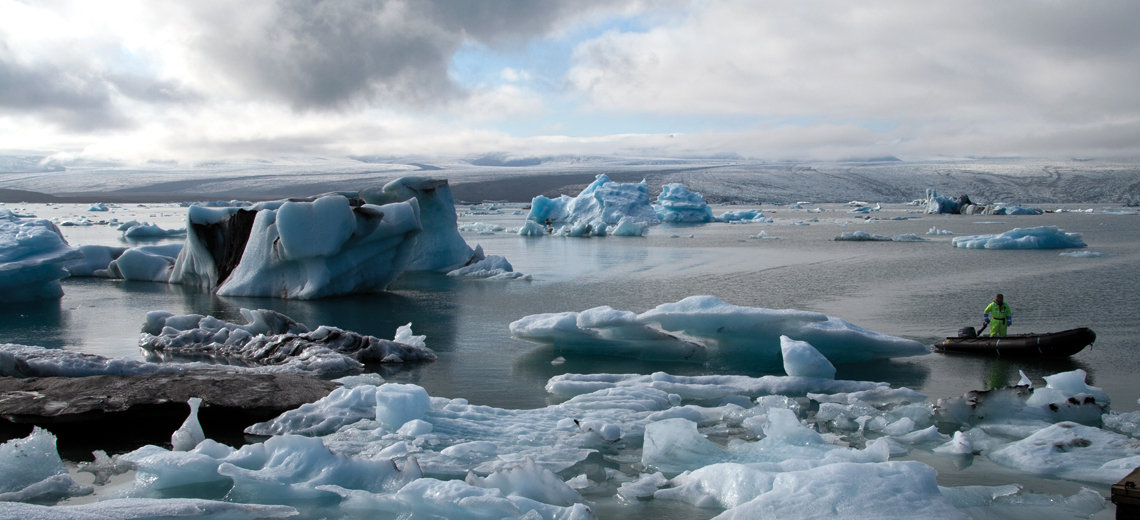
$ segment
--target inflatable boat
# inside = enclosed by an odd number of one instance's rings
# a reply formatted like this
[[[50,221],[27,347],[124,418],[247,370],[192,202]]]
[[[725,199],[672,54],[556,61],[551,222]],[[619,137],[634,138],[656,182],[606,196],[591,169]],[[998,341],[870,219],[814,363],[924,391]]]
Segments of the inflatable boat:
[[[948,337],[942,342],[932,345],[935,352],[1002,356],[1066,357],[1077,353],[1095,341],[1096,335],[1090,328],[1079,328],[1044,334],[1017,334],[1001,337],[977,336],[973,327],[965,327],[959,331],[958,337]]]

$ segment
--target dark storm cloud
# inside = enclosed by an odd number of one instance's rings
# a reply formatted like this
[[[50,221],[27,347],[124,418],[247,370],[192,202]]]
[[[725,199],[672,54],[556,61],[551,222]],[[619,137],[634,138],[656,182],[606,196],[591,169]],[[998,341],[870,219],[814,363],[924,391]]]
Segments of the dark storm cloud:
[[[333,2],[314,0],[281,0],[268,9],[233,10],[232,4],[216,8],[198,7],[196,13],[208,29],[200,43],[207,57],[254,95],[283,99],[298,109],[344,108],[360,101],[427,106],[461,93],[447,74],[453,54],[468,40],[491,44],[515,42],[550,31],[560,21],[592,11],[603,4],[624,4],[631,0],[470,1],[444,0],[350,0]]]

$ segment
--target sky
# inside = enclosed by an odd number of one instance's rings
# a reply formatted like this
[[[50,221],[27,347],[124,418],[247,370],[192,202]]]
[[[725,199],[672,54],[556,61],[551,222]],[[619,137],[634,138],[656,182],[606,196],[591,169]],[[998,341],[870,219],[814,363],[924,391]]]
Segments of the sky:
[[[974,1],[958,2],[766,0],[340,0],[336,1],[0,0],[0,154],[45,155],[58,162],[92,160],[134,163],[316,156],[444,157],[586,155],[687,157],[738,156],[767,160],[822,160],[893,155],[907,160],[943,157],[1140,157],[1140,35],[1140,1]]]

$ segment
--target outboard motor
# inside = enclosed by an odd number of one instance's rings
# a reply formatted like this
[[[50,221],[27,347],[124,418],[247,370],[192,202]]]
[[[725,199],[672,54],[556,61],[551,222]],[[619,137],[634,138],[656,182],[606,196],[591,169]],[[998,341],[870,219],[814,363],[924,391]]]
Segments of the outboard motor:
[[[970,326],[959,328],[958,335],[959,338],[977,338],[977,333],[974,327]]]

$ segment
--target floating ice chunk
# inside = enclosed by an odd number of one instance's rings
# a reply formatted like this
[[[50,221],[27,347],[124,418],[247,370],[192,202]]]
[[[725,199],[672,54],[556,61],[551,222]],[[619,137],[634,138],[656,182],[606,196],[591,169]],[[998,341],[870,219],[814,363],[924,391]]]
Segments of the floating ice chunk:
[[[894,405],[900,405],[914,403],[921,403],[926,400],[928,396],[907,388],[892,388],[883,386],[873,388],[868,390],[846,393],[829,394],[811,393],[806,394],[807,397],[821,403],[830,403],[849,404],[857,401],[866,403],[873,406]]]
[[[87,211],[96,212],[104,212],[109,211],[109,207],[103,203],[97,203],[90,206]]]
[[[711,209],[705,202],[701,194],[688,190],[683,184],[677,183],[662,185],[662,192],[658,197],[654,208],[659,219],[663,222],[679,223],[684,222],[697,223],[712,222],[715,218]]]
[[[1033,386],[1031,381],[1024,371],[1020,370],[1019,371],[1020,380],[1017,382],[1015,386],[1024,386],[1032,388]]]
[[[612,182],[604,173],[600,175],[575,198],[564,195],[557,199],[550,199],[541,195],[534,198],[527,219],[542,224],[548,219],[555,224],[587,223],[597,220],[610,224],[618,224],[623,220],[634,222],[659,223],[659,218],[649,202],[647,181],[636,184],[627,184]]]
[[[366,419],[374,419],[376,415],[376,386],[362,385],[351,388],[338,388],[323,398],[313,403],[307,403],[295,409],[287,411],[272,420],[252,425],[245,429],[246,433],[257,435],[270,435],[293,434],[315,436],[330,434],[342,427]]]
[[[364,361],[391,363],[435,359],[435,354],[423,344],[423,336],[413,336],[409,324],[397,329],[397,341],[386,340],[333,327],[323,326],[314,331],[276,311],[240,309],[241,314],[250,322],[244,325],[224,322],[215,318],[196,315],[174,316],[169,313],[156,311],[148,313],[139,342],[143,349],[160,354],[196,354],[240,359],[257,365],[278,365],[298,371],[313,371],[321,373],[337,373],[358,371]]]
[[[0,348],[0,376],[11,377],[81,377],[99,375],[158,374],[183,374],[189,367],[204,368],[207,365],[150,363],[122,358],[109,358],[98,355],[59,349],[48,349],[44,347],[3,344]]]
[[[196,397],[192,397],[187,401],[190,408],[190,414],[180,428],[173,433],[171,441],[173,451],[189,451],[205,440],[205,436],[197,416],[202,399]]]
[[[531,220],[527,220],[521,228],[519,228],[518,233],[521,236],[541,236],[546,234],[545,228],[540,224]]]
[[[111,477],[131,471],[135,469],[134,464],[119,459],[119,456],[109,457],[104,450],[96,450],[92,452],[94,460],[90,462],[80,462],[77,466],[78,472],[82,472],[91,473],[94,477],[93,486],[100,486],[104,485],[110,481]]]
[[[1110,397],[1100,388],[1090,386],[1086,384],[1087,373],[1081,369],[1045,376],[1046,388],[1056,392],[1042,392],[1043,389],[1036,389],[1033,396],[1027,402],[1028,406],[1038,406],[1057,403],[1082,394],[1091,396],[1099,403],[1107,405],[1111,402]],[[1050,394],[1060,398],[1038,398],[1039,394],[1043,396]]]
[[[656,491],[660,488],[666,486],[669,482],[661,472],[650,474],[642,474],[636,481],[623,483],[619,486],[618,495],[624,500],[630,503],[636,503],[640,498],[653,496]]]
[[[951,440],[944,444],[933,449],[934,453],[938,453],[957,455],[972,454],[974,450],[971,441],[960,431],[956,431]]]
[[[173,236],[180,236],[186,234],[186,228],[165,229],[155,224],[151,224],[147,222],[140,223],[133,221],[134,225],[128,226],[124,229],[125,224],[119,227],[123,237],[130,238],[153,238]]]
[[[128,249],[123,252],[106,266],[107,276],[112,278],[145,281],[167,282],[183,244],[170,244],[162,246],[146,246]]]
[[[996,215],[1040,215],[1044,213],[1042,210],[1035,208],[1013,205],[995,204],[992,208],[988,208],[988,213]]]
[[[656,491],[653,495],[655,499],[680,501],[702,508],[719,508],[730,509],[748,502],[772,489],[772,484],[778,472],[764,471],[737,463],[721,463],[708,465],[690,472],[683,473],[671,480],[672,487]]]
[[[1102,415],[1103,425],[1105,429],[1126,435],[1136,438],[1140,437],[1140,411],[1124,413],[1111,412]]]
[[[740,395],[752,398],[769,395],[804,396],[813,393],[857,392],[889,387],[887,383],[864,382],[776,376],[753,377],[726,375],[692,376],[678,376],[658,372],[650,375],[630,374],[562,374],[547,380],[546,391],[564,397],[572,397],[602,390],[621,388],[653,388],[677,395],[679,399],[719,400],[731,395]]]
[[[64,294],[59,280],[68,276],[65,266],[67,262],[82,258],[83,254],[79,249],[68,245],[59,228],[48,220],[23,220],[13,216],[0,222],[0,303],[29,301],[43,299],[58,299]]]
[[[953,235],[954,233],[948,230],[939,230],[936,226],[932,226],[926,235]]]
[[[123,498],[78,505],[45,506],[28,504],[5,504],[5,516],[10,518],[88,520],[118,519],[123,520],[173,518],[195,518],[245,520],[269,518],[286,518],[298,514],[297,510],[290,506],[245,504],[197,499],[175,499]]]
[[[122,247],[95,245],[82,245],[78,247],[84,257],[66,262],[64,266],[72,276],[81,277],[98,276],[97,271],[106,270],[109,264],[123,254],[128,248]]]
[[[641,462],[648,467],[656,468],[667,473],[677,474],[684,471],[726,461],[729,455],[698,432],[696,423],[685,419],[676,418],[649,423],[645,428]]]
[[[375,419],[393,431],[398,429],[407,422],[416,419],[422,419],[424,414],[431,406],[429,397],[423,388],[415,385],[388,383],[380,387],[376,393],[376,412]]]
[[[922,238],[912,233],[910,234],[902,234],[893,236],[891,240],[898,242],[923,242],[930,241],[930,239]]]
[[[1072,252],[1065,252],[1058,254],[1061,256],[1073,257],[1078,258],[1105,258],[1115,256],[1111,254],[1088,251],[1076,251]]]
[[[465,479],[466,483],[474,487],[499,489],[505,496],[519,496],[547,504],[566,507],[578,503],[586,503],[582,496],[549,470],[538,466],[533,459],[528,457],[523,464],[497,471],[484,478],[469,472]]]
[[[617,236],[644,236],[648,229],[648,222],[637,222],[627,219],[623,219],[618,222],[613,230],[609,232],[610,235]]]
[[[746,210],[728,211],[715,218],[717,221],[726,222],[765,222],[768,220],[761,211],[756,209]]]
[[[1032,389],[1027,386],[1011,386],[985,391],[971,391],[958,398],[939,399],[934,410],[939,421],[962,425],[997,424],[1038,424],[1022,435],[1027,435],[1046,425],[1061,421],[1072,421],[1088,424],[1099,424],[1101,415],[1107,410],[1107,403],[1100,403],[1091,398],[1087,400],[1065,399],[1055,403],[1034,406],[1029,404],[1029,398],[1046,389]],[[1049,389],[1057,395],[1064,395],[1060,390]]]
[[[999,465],[1038,475],[1106,484],[1116,483],[1140,464],[1140,444],[1127,436],[1071,422],[1061,422],[1043,429],[1024,439],[987,454],[989,458]]]
[[[780,339],[784,370],[789,376],[828,379],[834,379],[836,371],[835,367],[821,354],[807,342],[797,341],[782,335]]]
[[[963,519],[968,518],[956,509],[940,493],[936,480],[936,471],[928,465],[912,461],[862,464],[838,463],[807,470],[778,473],[772,479],[770,489],[750,500],[725,511],[717,518],[726,519],[778,518],[782,519],[851,518],[903,519],[920,518]]]
[[[56,437],[48,431],[36,426],[26,438],[9,440],[0,446],[0,502],[48,502],[72,496],[90,495],[96,489],[72,480],[56,449]]]
[[[54,501],[71,496],[80,496],[93,493],[93,487],[77,483],[72,479],[57,452],[55,435],[36,426],[30,435],[24,438],[11,440],[0,445],[0,502]]]
[[[892,241],[893,239],[888,236],[876,234],[873,235],[864,231],[857,231],[855,232],[844,232],[840,235],[834,238],[835,241]]]
[[[832,362],[856,362],[879,358],[898,357],[929,354],[928,350],[920,343],[869,331],[840,319],[806,311],[761,309],[731,305],[711,296],[693,296],[676,303],[664,304],[639,315],[612,323],[578,324],[575,313],[531,315],[512,323],[510,329],[513,337],[550,345],[563,351],[651,359],[670,359],[678,361],[707,361],[764,368],[782,367],[780,336],[785,335],[811,344]]]
[[[478,262],[453,270],[447,273],[448,276],[459,276],[475,278],[486,278],[499,280],[514,279],[530,280],[532,276],[514,272],[513,267],[503,256],[491,255]]]
[[[1088,247],[1082,240],[1080,233],[1067,233],[1055,226],[1041,226],[1032,228],[1018,228],[996,235],[977,235],[953,237],[952,244],[956,247],[962,248],[985,249],[1055,249]]]

